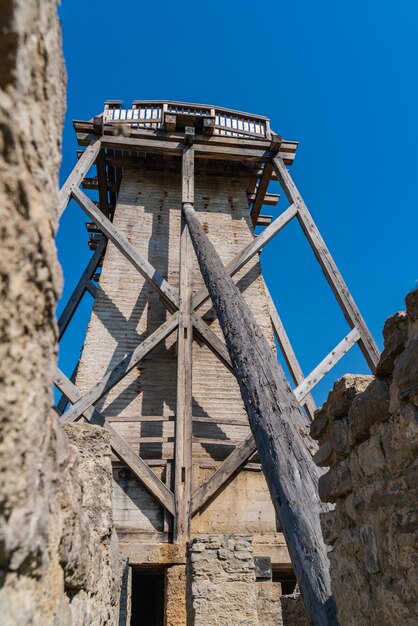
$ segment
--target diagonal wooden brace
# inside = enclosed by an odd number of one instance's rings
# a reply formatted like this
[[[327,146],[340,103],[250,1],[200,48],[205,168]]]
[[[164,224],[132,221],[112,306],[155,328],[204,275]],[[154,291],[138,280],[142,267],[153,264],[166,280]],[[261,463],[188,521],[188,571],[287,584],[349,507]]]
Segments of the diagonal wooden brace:
[[[175,509],[174,504],[174,497],[171,491],[167,487],[155,474],[141,457],[135,454],[131,448],[96,409],[89,407],[84,414],[85,418],[92,424],[99,425],[105,428],[110,434],[110,442],[112,449],[116,455],[132,472],[136,477],[149,491],[170,513],[174,514]],[[54,377],[54,383],[67,398],[73,404],[81,399],[81,394],[75,385],[57,368]]]

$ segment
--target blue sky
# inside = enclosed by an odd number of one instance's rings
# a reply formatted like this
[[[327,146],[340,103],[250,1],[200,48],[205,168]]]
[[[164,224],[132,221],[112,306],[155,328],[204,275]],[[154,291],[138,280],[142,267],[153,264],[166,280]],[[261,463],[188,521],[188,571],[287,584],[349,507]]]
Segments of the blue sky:
[[[418,272],[416,234],[418,225],[416,196],[418,131],[417,110],[418,55],[417,51],[418,3],[414,0],[380,0],[262,2],[228,0],[212,3],[161,1],[154,5],[128,1],[120,4],[106,1],[62,0],[60,11],[68,77],[67,108],[61,174],[62,183],[76,162],[72,119],[88,119],[102,111],[105,99],[122,99],[128,105],[134,99],[168,99],[215,104],[270,116],[272,128],[285,138],[301,142],[291,173],[378,344],[382,348],[381,331],[385,318],[404,307],[405,294],[417,286]],[[262,253],[263,272],[306,375],[349,330],[298,226],[292,223]],[[89,257],[83,213],[72,203],[61,221],[57,244],[65,281],[59,312],[69,297]],[[78,359],[92,303],[88,294],[60,345],[60,366],[69,375]],[[369,372],[360,351],[355,347],[315,390],[316,400],[321,404],[336,378],[347,372]],[[278,215],[285,207],[281,200],[277,207],[266,207],[264,212]]]

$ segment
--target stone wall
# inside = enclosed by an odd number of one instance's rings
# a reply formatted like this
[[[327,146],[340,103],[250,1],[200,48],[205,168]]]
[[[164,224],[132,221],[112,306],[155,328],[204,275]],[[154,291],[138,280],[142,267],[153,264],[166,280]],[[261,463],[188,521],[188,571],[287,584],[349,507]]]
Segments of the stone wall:
[[[200,537],[191,541],[188,547],[189,568],[188,577],[188,598],[191,606],[188,612],[188,626],[247,626],[260,626],[257,614],[257,599],[254,561],[252,551],[252,540],[250,536],[242,535],[212,535]]]
[[[67,437],[52,410],[52,376],[55,365],[57,337],[54,309],[62,282],[54,244],[61,137],[65,100],[65,73],[61,50],[61,36],[55,0],[4,0],[0,5],[0,231],[2,245],[0,260],[0,613],[3,626],[80,626],[117,623],[118,585],[118,562],[112,535],[112,521],[110,509],[110,449],[105,433],[96,428],[77,426],[67,428]]]
[[[322,523],[325,542],[333,547],[330,554],[332,586],[338,608],[341,626],[389,625],[410,626],[418,624],[418,510],[418,302],[418,289],[406,296],[406,312],[397,313],[387,320],[384,329],[384,349],[375,376],[347,376],[336,382],[325,404],[316,414],[311,430],[312,436],[319,441],[320,447],[316,455],[318,465],[331,467],[318,483],[322,501],[335,503],[335,510],[324,515]]]

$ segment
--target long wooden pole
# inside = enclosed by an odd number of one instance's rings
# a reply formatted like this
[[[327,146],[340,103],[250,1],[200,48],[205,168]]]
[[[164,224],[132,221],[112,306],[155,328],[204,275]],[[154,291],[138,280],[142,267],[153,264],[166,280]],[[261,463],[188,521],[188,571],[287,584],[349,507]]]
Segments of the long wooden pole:
[[[191,277],[191,258],[192,250],[188,230],[183,213],[181,216],[180,235],[179,295],[180,299],[177,351],[177,394],[175,428],[175,473],[174,477],[176,512],[174,522],[174,543],[180,543],[187,541],[190,537],[192,470],[192,352],[193,330],[191,316],[192,288]],[[194,202],[194,149],[191,145],[183,152],[182,171],[182,202]]]
[[[321,472],[315,465],[306,443],[306,419],[288,384],[281,367],[247,305],[206,235],[191,204],[184,203],[183,211],[204,280],[220,323],[249,418],[250,425],[260,456],[262,466],[275,508],[281,523],[306,609],[314,626],[333,626],[337,624],[336,607],[331,592],[328,559],[320,528],[320,513],[325,510],[318,497],[318,479]]]

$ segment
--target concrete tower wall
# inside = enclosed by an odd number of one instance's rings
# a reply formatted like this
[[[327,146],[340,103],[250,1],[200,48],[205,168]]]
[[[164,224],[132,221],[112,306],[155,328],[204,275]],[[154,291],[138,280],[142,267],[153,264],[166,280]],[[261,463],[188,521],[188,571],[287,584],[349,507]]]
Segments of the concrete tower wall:
[[[84,392],[162,323],[168,315],[157,294],[113,245],[109,244],[104,261],[100,285],[89,327],[77,377],[77,386]],[[155,349],[97,405],[128,443],[145,459],[162,462],[153,469],[168,483],[174,451],[174,425],[177,367],[175,333]],[[125,169],[113,223],[174,287],[178,287],[181,186],[181,174]],[[193,423],[194,488],[206,480],[218,465],[249,432],[248,422],[235,379],[206,346],[193,342],[193,417],[213,418],[213,423]],[[275,514],[262,473],[254,470],[240,473],[210,505],[192,520],[192,533],[223,532],[250,532],[262,541],[283,543],[282,535],[277,536]],[[226,264],[252,239],[245,179],[197,175],[195,182],[196,207],[205,229]],[[136,480],[115,468],[117,479],[114,497],[114,514],[120,537],[128,541],[168,541],[167,525],[161,508]],[[274,346],[260,265],[256,257],[237,274],[238,282],[259,323]],[[221,331],[208,302],[201,310],[213,331],[221,337]],[[203,284],[197,262],[194,258],[193,287],[196,292]],[[217,423],[222,417],[240,421],[236,426]],[[166,421],[143,421],[148,417],[164,416]]]

